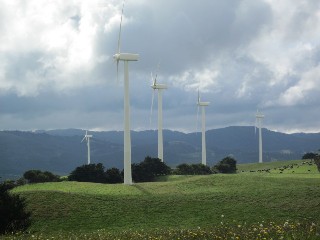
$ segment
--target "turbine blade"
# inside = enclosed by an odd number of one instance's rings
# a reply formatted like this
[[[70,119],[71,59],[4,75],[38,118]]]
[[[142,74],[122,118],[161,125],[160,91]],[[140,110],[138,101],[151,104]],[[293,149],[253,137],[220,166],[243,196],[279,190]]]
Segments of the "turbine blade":
[[[154,85],[156,85],[158,73],[159,73],[160,63],[160,59],[157,66],[156,75],[154,81]]]
[[[255,136],[256,134],[257,124],[258,122],[256,117],[255,126]]]
[[[86,137],[84,137],[81,142],[83,142]]]
[[[117,60],[117,85],[119,85],[119,60]]]
[[[198,104],[200,102],[200,98],[199,87],[198,90]]]
[[[157,72],[154,79],[154,86],[156,86],[157,82],[156,84],[157,80]]]
[[[151,130],[152,117],[153,109],[154,99],[155,91],[153,88],[152,98],[151,105],[150,118],[149,125],[150,123],[150,128]]]
[[[155,85],[154,78],[153,77],[153,73],[151,71],[151,83],[154,87]]]
[[[118,43],[118,53],[120,53],[121,36],[122,23],[124,8],[125,0],[123,0],[122,10],[121,15],[120,26],[119,30]]]
[[[199,116],[199,108],[200,108],[198,104],[197,106],[197,110],[196,123],[196,134],[198,132],[198,128]]]

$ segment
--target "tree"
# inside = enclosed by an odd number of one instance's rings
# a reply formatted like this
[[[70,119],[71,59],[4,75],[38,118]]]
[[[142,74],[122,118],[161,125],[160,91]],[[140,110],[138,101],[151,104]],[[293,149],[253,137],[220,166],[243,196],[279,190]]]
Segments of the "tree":
[[[190,164],[192,165],[186,164],[185,163],[177,166],[176,169],[175,173],[179,175],[205,175],[210,174],[212,173],[211,168],[203,164]]]
[[[96,164],[93,164],[83,165],[79,167],[72,171],[68,177],[69,182],[70,181],[89,182],[102,183],[106,183],[106,174],[104,171],[104,166],[100,163]]]
[[[320,172],[320,155],[316,155],[314,158],[314,161],[317,166],[318,171]]]
[[[176,169],[175,173],[179,175],[193,175],[193,172],[191,166],[188,164],[183,163],[183,164],[178,165],[176,168]]]
[[[119,169],[115,168],[110,168],[112,169],[107,169],[106,172],[106,182],[109,183],[121,183],[123,182],[123,178],[121,173]]]
[[[316,153],[308,152],[309,153],[305,153],[302,157],[302,159],[313,159],[318,155]]]
[[[236,173],[236,160],[231,157],[225,157],[217,164],[213,167],[213,171],[216,171],[220,173]]]
[[[60,178],[58,175],[54,175],[53,173],[47,171],[43,172],[39,170],[27,170],[23,175],[23,176],[29,183],[33,183],[50,182],[56,182],[60,180]]]
[[[8,232],[13,232],[26,230],[30,226],[31,222],[30,218],[31,214],[30,212],[26,211],[26,200],[18,195],[8,193],[15,185],[10,182],[5,182],[0,184],[0,234],[4,234]]]
[[[171,168],[164,163],[158,158],[152,158],[148,155],[144,160],[144,161],[138,164],[132,164],[132,177],[135,183],[136,182],[147,182],[154,181],[157,176],[162,176],[167,175],[171,173]]]
[[[203,164],[192,164],[191,166],[192,170],[195,175],[207,175],[212,173],[211,169],[209,169],[211,168]]]

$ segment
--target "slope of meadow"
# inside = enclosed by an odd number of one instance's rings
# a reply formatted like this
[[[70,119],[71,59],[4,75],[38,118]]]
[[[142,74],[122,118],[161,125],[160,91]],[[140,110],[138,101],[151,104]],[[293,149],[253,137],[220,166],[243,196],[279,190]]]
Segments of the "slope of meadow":
[[[207,176],[170,176],[159,182],[135,184],[131,186],[120,184],[115,185],[73,182],[48,183],[27,185],[16,188],[12,191],[18,193],[27,198],[28,207],[33,213],[33,224],[30,230],[36,232],[54,233],[59,232],[91,232],[100,229],[110,232],[116,232],[131,229],[139,230],[166,229],[191,229],[199,227],[203,228],[220,225],[221,221],[240,224],[252,224],[263,221],[268,222],[303,221],[320,223],[320,174],[315,171],[315,165],[300,166],[301,161],[293,167],[306,168],[306,172],[294,173],[290,170],[290,174],[278,174],[275,169],[273,173],[259,172],[252,172],[253,166],[238,166],[243,172],[239,174],[226,175],[218,174]],[[258,167],[270,167],[262,164]],[[289,165],[293,162],[288,162],[283,165]]]

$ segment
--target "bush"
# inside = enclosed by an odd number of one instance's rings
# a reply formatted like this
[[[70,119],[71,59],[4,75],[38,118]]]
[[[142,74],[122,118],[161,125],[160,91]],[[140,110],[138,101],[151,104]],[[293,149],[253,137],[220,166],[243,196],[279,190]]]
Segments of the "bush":
[[[132,177],[134,182],[147,182],[154,181],[157,176],[162,176],[167,175],[171,173],[171,168],[164,163],[158,158],[152,158],[148,156],[144,159],[144,161],[138,164],[132,164]]]
[[[33,183],[50,182],[56,182],[60,180],[60,178],[58,175],[54,175],[53,173],[47,171],[43,172],[39,170],[29,170],[24,173],[23,176],[29,183]]]
[[[302,159],[313,159],[318,155],[315,153],[310,152],[305,154],[302,156]]]
[[[106,177],[106,175],[104,171],[104,166],[100,163],[96,164],[92,164],[84,165],[78,167],[73,171],[72,171],[68,177],[69,182],[70,181],[89,182],[101,183],[105,183],[107,182]]]
[[[317,166],[318,171],[320,172],[320,155],[316,155],[314,158],[314,161]]]
[[[186,164],[185,163],[183,164],[178,165],[175,171],[175,174],[180,175],[205,175],[212,174],[211,168],[203,164],[190,164],[192,165]]]
[[[4,234],[10,232],[24,231],[29,227],[31,223],[30,219],[31,213],[26,211],[26,203],[24,198],[22,198],[18,195],[9,194],[9,190],[14,187],[14,183],[10,182],[5,182],[0,184],[0,234]]]
[[[236,160],[231,157],[226,157],[223,159],[217,164],[213,167],[212,171],[222,173],[236,173],[237,168],[236,167]]]
[[[116,183],[122,183],[123,181],[123,177],[119,169],[115,168],[111,168],[106,171],[106,182],[109,183],[115,184]]]

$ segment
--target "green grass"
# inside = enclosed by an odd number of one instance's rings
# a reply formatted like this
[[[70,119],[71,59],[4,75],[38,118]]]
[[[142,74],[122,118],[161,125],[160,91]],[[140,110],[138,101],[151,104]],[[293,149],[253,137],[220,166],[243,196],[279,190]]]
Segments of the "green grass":
[[[151,231],[155,229],[194,229],[198,227],[207,228],[220,225],[221,221],[234,222],[238,224],[254,224],[261,221],[272,222],[299,221],[320,222],[320,174],[311,172],[295,174],[263,173],[249,173],[250,169],[255,169],[254,165],[238,166],[238,168],[248,171],[240,174],[225,175],[219,174],[207,176],[170,176],[161,182],[135,184],[131,186],[120,184],[115,185],[71,182],[48,183],[27,185],[16,188],[12,191],[18,193],[27,198],[28,207],[33,213],[31,231],[52,234],[59,232],[66,233],[79,231],[84,232],[92,232],[101,229],[108,232],[120,232],[131,229],[138,231]]]

